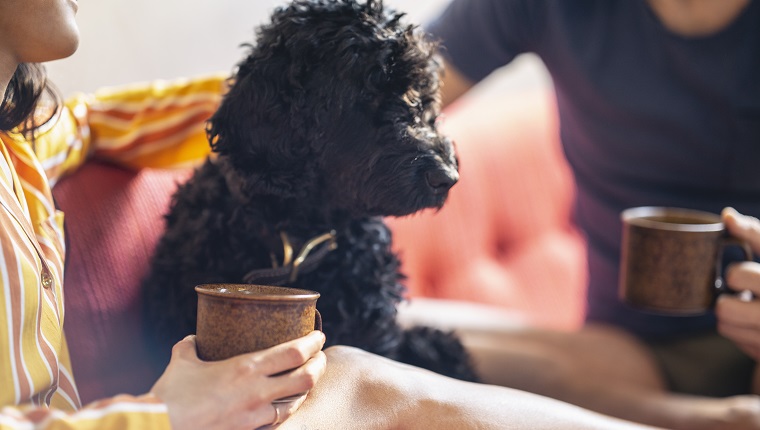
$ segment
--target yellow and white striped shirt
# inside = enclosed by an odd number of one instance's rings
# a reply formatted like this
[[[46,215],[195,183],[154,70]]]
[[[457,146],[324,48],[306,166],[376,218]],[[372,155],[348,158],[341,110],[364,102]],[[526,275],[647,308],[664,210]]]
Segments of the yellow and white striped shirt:
[[[79,95],[66,102],[59,118],[36,138],[34,146],[20,135],[12,133],[0,134],[0,322],[0,429],[157,429],[170,428],[165,406],[155,396],[119,396],[90,404],[82,409],[71,369],[68,350],[62,328],[64,323],[63,272],[65,255],[63,214],[55,209],[51,189],[60,177],[74,170],[91,156],[134,168],[147,167],[179,167],[197,164],[210,152],[204,129],[205,122],[217,107],[225,86],[225,76],[218,75],[196,79],[135,85],[116,89],[107,89],[88,96]]]

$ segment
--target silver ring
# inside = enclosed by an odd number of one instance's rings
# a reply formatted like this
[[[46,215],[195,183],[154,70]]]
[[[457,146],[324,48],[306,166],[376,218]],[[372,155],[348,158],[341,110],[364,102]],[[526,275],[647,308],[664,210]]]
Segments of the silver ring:
[[[272,405],[275,411],[275,417],[273,421],[269,426],[274,426],[279,424],[281,418],[279,409],[276,404],[272,403]]]

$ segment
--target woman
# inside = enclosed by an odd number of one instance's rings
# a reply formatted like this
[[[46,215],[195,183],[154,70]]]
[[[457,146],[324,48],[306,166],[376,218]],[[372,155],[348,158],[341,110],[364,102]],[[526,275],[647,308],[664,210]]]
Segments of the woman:
[[[65,422],[68,428],[156,428],[251,429],[284,420],[298,405],[273,407],[272,400],[310,390],[325,370],[324,336],[318,332],[271,349],[216,363],[201,362],[196,356],[193,336],[176,344],[170,365],[148,395],[121,396],[93,403],[81,409],[63,332],[64,304],[62,287],[64,252],[62,214],[56,210],[49,190],[59,177],[82,164],[90,153],[129,166],[163,165],[169,166],[201,159],[209,152],[203,130],[204,121],[217,105],[223,82],[223,76],[170,84],[158,84],[78,98],[42,117],[33,111],[54,93],[47,88],[43,69],[35,63],[63,58],[75,52],[79,39],[75,16],[78,5],[75,0],[0,0],[0,89],[5,96],[0,107],[0,243],[0,322],[0,428],[54,427]],[[297,369],[283,376],[270,376],[292,368]]]

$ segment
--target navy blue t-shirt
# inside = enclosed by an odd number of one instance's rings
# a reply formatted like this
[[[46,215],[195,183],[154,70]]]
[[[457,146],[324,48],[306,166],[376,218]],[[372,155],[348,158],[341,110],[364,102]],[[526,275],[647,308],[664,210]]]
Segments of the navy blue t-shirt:
[[[618,265],[621,233],[620,212],[627,207],[653,205],[692,208],[718,213],[727,206],[760,218],[760,0],[752,1],[730,25],[715,34],[702,37],[682,37],[666,29],[644,0],[456,0],[426,29],[442,41],[450,62],[471,80],[478,81],[519,54],[530,51],[540,56],[552,76],[559,110],[561,142],[577,181],[576,221],[586,234],[589,250],[588,320],[617,324],[643,337],[658,338],[711,329],[715,324],[714,314],[694,317],[667,317],[642,313],[626,307],[618,299]]]

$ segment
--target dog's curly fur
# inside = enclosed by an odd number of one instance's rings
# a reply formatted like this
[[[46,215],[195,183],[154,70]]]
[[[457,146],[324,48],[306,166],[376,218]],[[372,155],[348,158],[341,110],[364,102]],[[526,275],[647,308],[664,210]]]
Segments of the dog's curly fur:
[[[397,306],[405,295],[397,256],[391,251],[391,234],[381,216],[404,216],[425,208],[440,208],[458,177],[456,156],[451,142],[437,131],[439,68],[435,45],[413,26],[402,24],[402,15],[385,9],[381,2],[346,0],[297,0],[274,11],[271,23],[261,27],[247,57],[237,67],[229,92],[209,123],[208,134],[215,153],[173,197],[165,234],[157,247],[149,276],[144,283],[147,325],[160,350],[168,351],[171,345],[195,329],[197,298],[193,286],[205,283],[238,283],[252,269],[271,267],[271,254],[281,261],[283,256],[280,232],[287,232],[297,250],[306,240],[331,230],[337,231],[337,249],[328,254],[315,270],[301,274],[291,286],[318,291],[324,331],[330,344],[353,345],[378,354],[466,380],[476,379],[464,348],[452,334],[421,327],[404,330],[396,323]]]

